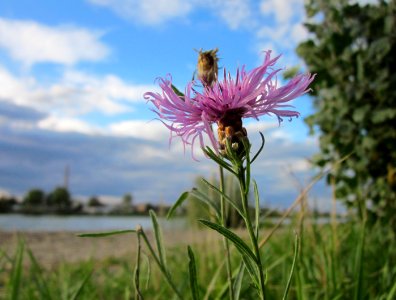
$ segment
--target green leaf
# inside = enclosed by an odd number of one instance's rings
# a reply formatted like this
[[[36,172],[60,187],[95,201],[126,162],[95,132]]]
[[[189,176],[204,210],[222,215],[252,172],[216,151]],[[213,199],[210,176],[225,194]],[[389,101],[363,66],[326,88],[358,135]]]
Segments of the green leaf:
[[[238,272],[234,281],[233,285],[233,289],[235,297],[235,299],[239,299],[244,275],[245,265],[241,262],[239,267]]]
[[[178,95],[180,97],[184,97],[184,94],[172,84],[171,86],[176,95]]]
[[[141,233],[142,232],[138,231],[137,236],[137,248],[136,263],[134,271],[133,280],[135,292],[135,299],[141,299],[143,298],[141,292],[140,285],[140,281],[141,261]]]
[[[151,217],[153,225],[153,229],[155,237],[158,252],[160,261],[165,270],[168,272],[166,261],[165,251],[163,245],[163,243],[162,232],[157,219],[155,212],[152,210],[150,210],[149,213]]]
[[[365,247],[366,225],[366,221],[363,221],[362,226],[361,224],[360,234],[358,242],[356,249],[354,267],[355,282],[354,297],[355,300],[362,299],[363,287],[362,288],[363,280],[363,274],[364,266],[363,268],[364,252]]]
[[[32,266],[32,275],[33,273],[35,283],[41,299],[46,299],[50,300],[52,299],[49,288],[46,281],[43,276],[43,272],[35,257],[30,249],[27,250]]]
[[[262,141],[261,145],[259,149],[252,159],[251,159],[250,163],[252,164],[256,159],[262,151],[264,147],[265,143],[265,138],[263,134],[261,133],[263,132],[259,132],[259,133],[261,137]]]
[[[299,238],[297,234],[296,233],[294,249],[294,254],[291,271],[289,276],[285,291],[282,299],[285,300],[287,299],[288,294],[291,284],[292,279],[296,264],[300,246]]]
[[[87,283],[90,278],[92,274],[92,271],[88,273],[80,283],[76,291],[73,296],[70,297],[71,300],[75,300],[78,299],[83,289]]]
[[[81,237],[88,237],[93,238],[110,236],[115,235],[129,233],[136,233],[136,230],[119,230],[115,231],[105,232],[95,233],[91,233],[79,234],[76,236]]]
[[[20,293],[19,294],[20,289],[23,267],[22,263],[23,261],[24,249],[25,245],[24,241],[20,240],[18,244],[17,250],[14,258],[12,263],[12,267],[10,279],[10,285],[11,291],[10,295],[11,295],[10,299],[15,300],[19,299]]]
[[[177,208],[188,198],[189,192],[187,191],[183,193],[182,193],[178,199],[170,209],[168,212],[167,217],[167,219],[170,219]]]
[[[211,280],[207,286],[206,292],[203,298],[204,300],[208,300],[213,290],[215,290],[215,285],[217,280],[222,272],[221,272],[226,261],[226,259],[224,259],[217,267],[216,272],[212,275],[211,276],[212,279]]]
[[[252,251],[242,239],[234,233],[228,229],[223,226],[220,225],[209,221],[200,219],[199,222],[200,222],[206,226],[220,233],[221,234],[233,243],[238,250],[242,256],[246,256],[253,260],[257,265],[257,261],[258,262],[256,257]]]
[[[253,185],[255,200],[255,231],[256,239],[258,238],[259,228],[260,207],[260,202],[258,189],[256,180],[253,180]]]
[[[232,199],[219,189],[215,186],[210,183],[204,178],[202,178],[202,181],[210,188],[218,193],[222,196],[224,197],[224,198],[242,217],[244,217],[244,215],[240,209],[234,202]]]
[[[197,273],[195,259],[194,254],[190,246],[188,246],[189,266],[190,285],[192,297],[193,300],[198,300],[199,298],[199,292],[197,280]]]
[[[208,207],[213,209],[217,218],[220,218],[220,210],[217,204],[217,203],[212,200],[206,195],[199,191],[199,190],[195,188],[191,190],[190,194],[203,203]]]
[[[391,300],[396,298],[396,282],[395,282],[392,287],[386,299],[387,300]]]
[[[245,256],[242,256],[242,259],[250,277],[256,289],[259,290],[259,277],[257,273],[257,269],[255,267],[252,263],[252,261],[249,257]]]
[[[210,158],[213,160],[219,165],[230,172],[231,173],[235,175],[237,175],[235,171],[233,169],[231,165],[226,162],[215,153],[210,147],[205,147],[207,148],[202,148],[203,152]]]
[[[371,119],[374,124],[379,124],[386,121],[394,119],[396,116],[396,109],[390,108],[386,108],[388,109],[383,109],[374,111],[372,114],[372,115]]]
[[[353,116],[352,116],[354,121],[358,123],[362,122],[363,121],[365,116],[369,113],[370,108],[366,105],[358,108],[354,111]]]

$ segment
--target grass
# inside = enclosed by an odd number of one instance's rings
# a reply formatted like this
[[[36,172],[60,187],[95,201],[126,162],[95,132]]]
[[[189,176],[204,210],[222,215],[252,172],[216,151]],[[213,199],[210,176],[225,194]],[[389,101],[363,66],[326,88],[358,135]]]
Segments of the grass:
[[[266,299],[282,299],[288,286],[287,299],[370,299],[387,300],[396,299],[396,242],[395,235],[390,228],[375,226],[368,227],[365,223],[351,221],[344,223],[320,224],[306,220],[296,218],[291,224],[281,227],[261,249],[263,263],[266,269]],[[122,257],[61,264],[51,269],[43,268],[29,249],[29,245],[21,240],[14,254],[10,256],[0,249],[0,299],[135,299],[136,292],[134,278],[137,250],[134,257]],[[224,264],[224,255],[221,238],[211,233],[204,238],[191,244],[189,251],[185,245],[177,244],[168,245],[166,251],[161,248],[161,260],[165,260],[172,277],[184,299],[192,299],[191,289],[195,299],[228,299],[227,280]],[[174,293],[164,279],[161,271],[156,265],[145,244],[142,244],[139,262],[139,289],[143,299],[174,299]],[[247,271],[240,268],[240,256],[236,247],[231,247],[231,255],[234,280],[241,299],[256,299],[257,293],[249,284]],[[131,239],[131,247],[137,248],[137,236],[128,234],[125,238]],[[191,286],[190,273],[197,277],[197,285]],[[290,278],[292,266],[294,273]]]

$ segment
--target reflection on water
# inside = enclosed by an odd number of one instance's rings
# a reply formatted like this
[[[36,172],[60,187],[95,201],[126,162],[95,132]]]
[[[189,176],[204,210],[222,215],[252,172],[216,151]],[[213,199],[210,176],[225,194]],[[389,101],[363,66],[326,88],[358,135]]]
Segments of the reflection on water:
[[[60,216],[48,215],[36,216],[26,215],[10,214],[8,215],[0,215],[0,230],[3,231],[106,231],[111,230],[134,229],[139,224],[146,229],[151,229],[152,227],[150,218],[145,216]],[[164,229],[181,228],[185,226],[186,222],[184,219],[178,218],[177,219],[168,221],[166,220],[159,220]]]

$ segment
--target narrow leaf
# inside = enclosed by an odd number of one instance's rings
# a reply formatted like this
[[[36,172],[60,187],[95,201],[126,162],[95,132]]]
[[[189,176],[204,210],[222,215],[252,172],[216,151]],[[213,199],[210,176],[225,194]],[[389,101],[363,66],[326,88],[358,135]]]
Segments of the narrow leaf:
[[[263,149],[265,144],[265,140],[264,135],[260,132],[258,133],[260,134],[262,141],[262,143],[258,151],[251,160],[250,163],[252,164],[256,159],[259,155]]]
[[[166,261],[165,251],[163,245],[163,241],[161,229],[158,222],[155,212],[152,210],[150,210],[149,213],[151,217],[153,225],[153,229],[155,237],[158,252],[159,256],[159,259],[163,267],[165,268],[166,272],[168,272]]]
[[[258,239],[259,227],[260,208],[260,203],[259,194],[258,190],[257,183],[254,179],[253,181],[253,185],[255,201],[255,231],[256,239]]]
[[[79,234],[76,236],[81,237],[93,237],[91,238],[103,237],[115,235],[129,233],[136,233],[136,230],[116,230],[118,231],[105,232],[97,233],[93,233]]]
[[[392,287],[386,299],[387,300],[391,300],[396,298],[396,282],[395,282]]]
[[[140,231],[138,231],[137,238],[137,249],[136,264],[134,272],[134,279],[135,299],[139,300],[143,299],[140,288],[140,281],[141,261],[141,235]]]
[[[92,274],[92,271],[86,275],[79,285],[76,291],[72,297],[70,297],[71,300],[75,300],[78,299],[83,289],[87,283],[90,278]]]
[[[218,224],[205,220],[200,219],[199,222],[200,222],[206,226],[218,232],[224,236],[233,243],[238,250],[242,256],[247,256],[251,259],[257,264],[257,260],[253,252],[252,251],[242,239],[234,233],[226,228]]]
[[[231,165],[230,165],[217,155],[210,147],[205,147],[207,148],[202,148],[202,149],[206,155],[216,162],[219,165],[230,172],[231,173],[235,175],[237,175],[233,169]]]
[[[197,198],[197,200],[201,201],[202,202],[206,205],[214,210],[217,218],[219,219],[221,215],[220,210],[217,204],[217,203],[212,200],[206,195],[201,192],[195,188],[189,193],[192,195]]]
[[[291,271],[289,276],[285,291],[282,299],[285,300],[287,299],[287,297],[291,284],[292,279],[296,264],[298,254],[300,246],[299,238],[297,234],[296,233],[294,249],[294,254]]]
[[[170,219],[177,208],[188,198],[189,192],[187,191],[183,193],[182,193],[178,199],[173,205],[168,212],[167,217],[167,219]]]
[[[207,289],[205,295],[203,299],[206,300],[208,300],[212,292],[215,288],[215,285],[217,280],[223,269],[223,267],[226,261],[226,259],[224,259],[221,264],[219,264],[216,271],[212,276],[212,278],[210,282],[207,286]]]
[[[24,241],[20,240],[18,244],[18,246],[17,251],[13,260],[13,266],[12,266],[10,286],[11,288],[11,295],[10,299],[15,300],[19,299],[19,294],[21,281],[23,266],[22,266],[24,250]]]
[[[222,196],[223,196],[226,201],[231,205],[232,205],[235,210],[243,217],[244,217],[244,215],[238,206],[232,200],[232,199],[219,189],[215,186],[208,182],[206,179],[202,178],[202,180],[205,184],[209,186],[209,188],[210,188],[218,193]]]
[[[364,298],[362,296],[363,289],[362,291],[363,271],[363,265],[365,242],[366,225],[366,221],[364,219],[361,229],[358,243],[355,256],[355,264],[354,268],[355,280],[356,283],[354,293],[354,298],[355,300]]]
[[[250,275],[252,281],[257,290],[259,290],[259,278],[255,267],[252,263],[251,259],[250,259],[246,256],[242,256],[243,261],[247,270],[249,275]]]
[[[233,289],[235,297],[235,299],[239,299],[240,295],[241,287],[242,287],[242,283],[244,275],[245,265],[241,262],[240,266],[239,267],[238,272],[235,279]]]
[[[49,288],[46,281],[43,277],[43,272],[35,257],[30,249],[28,249],[27,252],[29,256],[30,260],[32,264],[32,268],[34,276],[34,280],[38,290],[40,294],[40,298],[42,299],[46,299],[50,300],[52,299],[51,295],[49,291]]]
[[[178,95],[180,97],[184,97],[184,94],[172,84],[171,86],[176,95]]]
[[[194,254],[190,246],[188,246],[189,266],[190,286],[193,300],[198,300],[199,298],[199,293],[197,281],[197,273],[195,259]]]

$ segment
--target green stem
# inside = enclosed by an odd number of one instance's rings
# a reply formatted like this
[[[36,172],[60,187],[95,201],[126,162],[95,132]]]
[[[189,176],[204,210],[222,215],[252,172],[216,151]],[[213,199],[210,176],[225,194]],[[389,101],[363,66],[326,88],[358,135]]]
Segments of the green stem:
[[[235,300],[233,288],[232,271],[231,260],[230,255],[230,251],[228,239],[223,236],[223,240],[224,246],[226,253],[226,265],[227,275],[229,286],[229,292],[230,300]],[[225,200],[223,195],[225,191],[224,190],[224,173],[223,169],[220,165],[219,167],[220,179],[220,190],[222,193],[220,197],[221,213],[221,225],[226,226],[226,213]]]
[[[146,235],[143,230],[142,228],[140,232],[151,254],[159,267],[165,278],[170,287],[172,288],[178,298],[178,299],[182,300],[184,298],[183,297],[176,287],[172,280],[168,271],[161,263],[155,252],[150,243]]]
[[[140,267],[141,247],[141,233],[139,230],[137,233],[137,238],[138,242],[137,247],[137,251],[136,266],[134,279],[135,291],[135,299],[140,300],[144,299],[143,298],[143,297],[140,290]]]
[[[251,167],[247,166],[246,171],[247,174],[245,176],[245,170],[241,164],[238,168],[238,178],[240,186],[242,201],[243,211],[245,215],[244,219],[246,224],[255,255],[257,259],[257,266],[259,270],[260,282],[260,287],[261,299],[264,300],[265,298],[265,284],[263,268],[261,260],[260,252],[257,238],[255,234],[249,213],[248,198],[249,190],[250,172],[250,168]],[[249,165],[249,162],[246,163]]]

